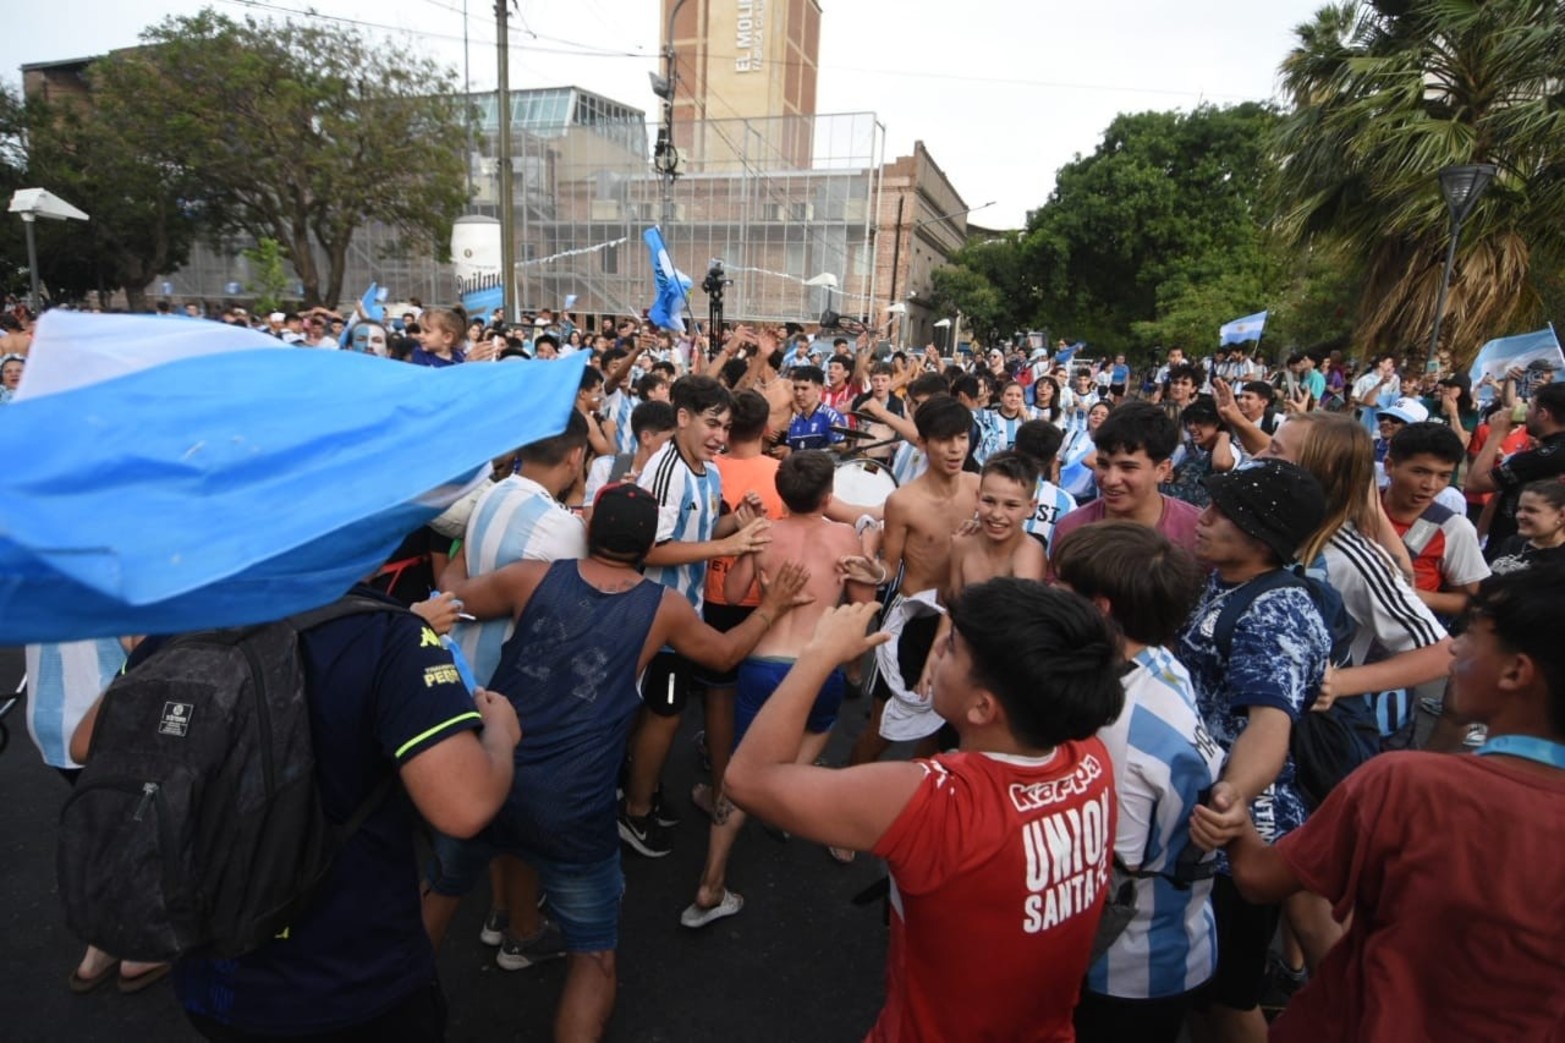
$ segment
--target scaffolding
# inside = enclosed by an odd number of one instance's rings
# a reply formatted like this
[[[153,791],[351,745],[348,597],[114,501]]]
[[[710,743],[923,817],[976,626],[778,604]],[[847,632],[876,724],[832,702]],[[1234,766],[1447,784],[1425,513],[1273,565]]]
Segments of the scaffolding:
[[[699,285],[712,259],[722,260],[731,280],[725,310],[732,320],[764,322],[813,321],[826,308],[854,316],[875,316],[878,229],[885,131],[872,112],[704,121],[679,136],[690,143],[673,189],[672,214],[662,231],[675,263],[695,284],[691,313],[704,314]],[[511,95],[517,298],[523,309],[559,308],[573,294],[578,315],[639,314],[653,299],[653,277],[642,233],[659,222],[663,184],[650,167],[646,114],[576,87],[516,92]],[[388,289],[393,300],[416,297],[429,304],[456,300],[452,268],[431,254],[400,251],[394,230],[373,222],[358,230],[350,250],[343,291],[349,301],[373,280]],[[185,299],[244,300],[251,278],[241,252],[249,242],[200,245],[188,266],[165,278],[169,295]],[[499,217],[495,94],[471,96],[478,118],[472,167],[473,195],[468,213]]]

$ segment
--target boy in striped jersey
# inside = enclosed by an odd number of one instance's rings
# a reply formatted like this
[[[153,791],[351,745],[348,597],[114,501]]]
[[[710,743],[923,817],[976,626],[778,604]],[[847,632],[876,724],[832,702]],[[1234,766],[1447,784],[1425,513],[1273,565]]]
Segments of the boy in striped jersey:
[[[1202,722],[1190,676],[1169,649],[1199,595],[1203,575],[1193,558],[1155,530],[1130,522],[1110,521],[1078,530],[1061,542],[1055,560],[1061,583],[1093,601],[1120,626],[1129,672],[1122,678],[1126,705],[1117,719],[1098,733],[1113,762],[1119,816],[1114,842],[1115,863],[1134,880],[1135,914],[1090,970],[1074,1020],[1081,1043],[1134,1039],[1154,1043],[1177,1041],[1193,991],[1212,976],[1217,956],[1210,859],[1190,840],[1187,824],[1205,794],[1219,778],[1224,754]]]
[[[1063,432],[1047,420],[1030,420],[1017,429],[1015,451],[1031,458],[1040,471],[1034,498],[1035,502],[1034,512],[1024,525],[1026,531],[1043,545],[1045,553],[1049,553],[1055,525],[1062,517],[1076,509],[1077,503],[1073,496],[1056,484],[1059,474],[1058,452],[1063,442]]]
[[[637,483],[652,492],[660,504],[655,546],[645,559],[644,575],[682,594],[699,613],[703,607],[707,562],[714,557],[746,554],[767,544],[767,522],[758,497],[747,497],[732,514],[723,512],[721,474],[710,462],[726,447],[731,420],[731,393],[713,378],[689,375],[675,382],[670,396],[677,416],[674,437],[648,461]],[[658,780],[688,695],[692,665],[670,649],[663,649],[648,667],[643,680],[644,709],[630,752],[631,765],[618,826],[623,840],[647,857],[663,857],[671,850],[664,830],[678,820],[666,818],[667,808],[653,808]]]

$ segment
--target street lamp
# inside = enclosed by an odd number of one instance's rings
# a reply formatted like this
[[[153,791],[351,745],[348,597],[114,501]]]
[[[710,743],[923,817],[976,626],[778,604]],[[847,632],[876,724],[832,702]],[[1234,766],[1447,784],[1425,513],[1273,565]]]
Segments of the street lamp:
[[[1432,334],[1425,370],[1428,371],[1436,356],[1446,299],[1453,272],[1455,257],[1462,225],[1472,213],[1479,199],[1499,171],[1493,164],[1450,165],[1439,172],[1440,187],[1450,213],[1451,229],[1443,275],[1438,294]]]
[[[24,223],[25,237],[30,275],[30,309],[36,315],[41,309],[40,280],[34,229],[34,224],[39,217],[56,220],[90,220],[87,214],[44,189],[17,189],[10,202],[9,211],[18,214]]]

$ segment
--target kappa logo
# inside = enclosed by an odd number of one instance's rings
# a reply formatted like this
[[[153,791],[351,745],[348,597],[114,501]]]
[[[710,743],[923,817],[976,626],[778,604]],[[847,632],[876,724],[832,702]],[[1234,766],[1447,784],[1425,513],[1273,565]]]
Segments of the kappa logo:
[[[1014,783],[1009,786],[1009,796],[1017,810],[1024,813],[1046,807],[1087,792],[1093,782],[1102,775],[1102,766],[1096,757],[1088,754],[1070,775],[1044,782],[1027,785]]]
[[[158,728],[158,734],[176,737],[183,737],[187,735],[193,709],[193,704],[169,701],[165,703]]]

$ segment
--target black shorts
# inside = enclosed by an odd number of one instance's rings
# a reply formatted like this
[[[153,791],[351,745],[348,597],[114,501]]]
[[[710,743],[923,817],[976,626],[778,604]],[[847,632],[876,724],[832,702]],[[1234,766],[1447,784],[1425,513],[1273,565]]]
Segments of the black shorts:
[[[679,716],[688,702],[694,666],[691,661],[666,648],[656,654],[643,675],[641,691],[644,706],[654,715],[666,717]]]
[[[705,600],[702,612],[703,620],[714,629],[726,633],[743,623],[755,610],[755,606],[737,606]],[[697,664],[692,664],[693,684],[703,691],[711,689],[733,689],[737,686],[738,665],[728,671],[721,671]]]
[[[1248,902],[1240,895],[1230,876],[1220,874],[1215,877],[1212,897],[1217,929],[1218,953],[1217,965],[1213,978],[1197,991],[1194,1008],[1202,1010],[1214,1004],[1241,1011],[1258,1007],[1265,984],[1268,951],[1279,924],[1281,915],[1281,905],[1258,906]]]
[[[1125,396],[1127,384],[1110,384],[1109,389],[1111,396],[1118,398]]]
[[[942,617],[937,614],[915,616],[906,621],[899,636],[897,648],[898,667],[906,684],[914,686],[921,677],[933,645]],[[893,695],[883,679],[877,673],[873,692],[874,698],[887,702]]]

